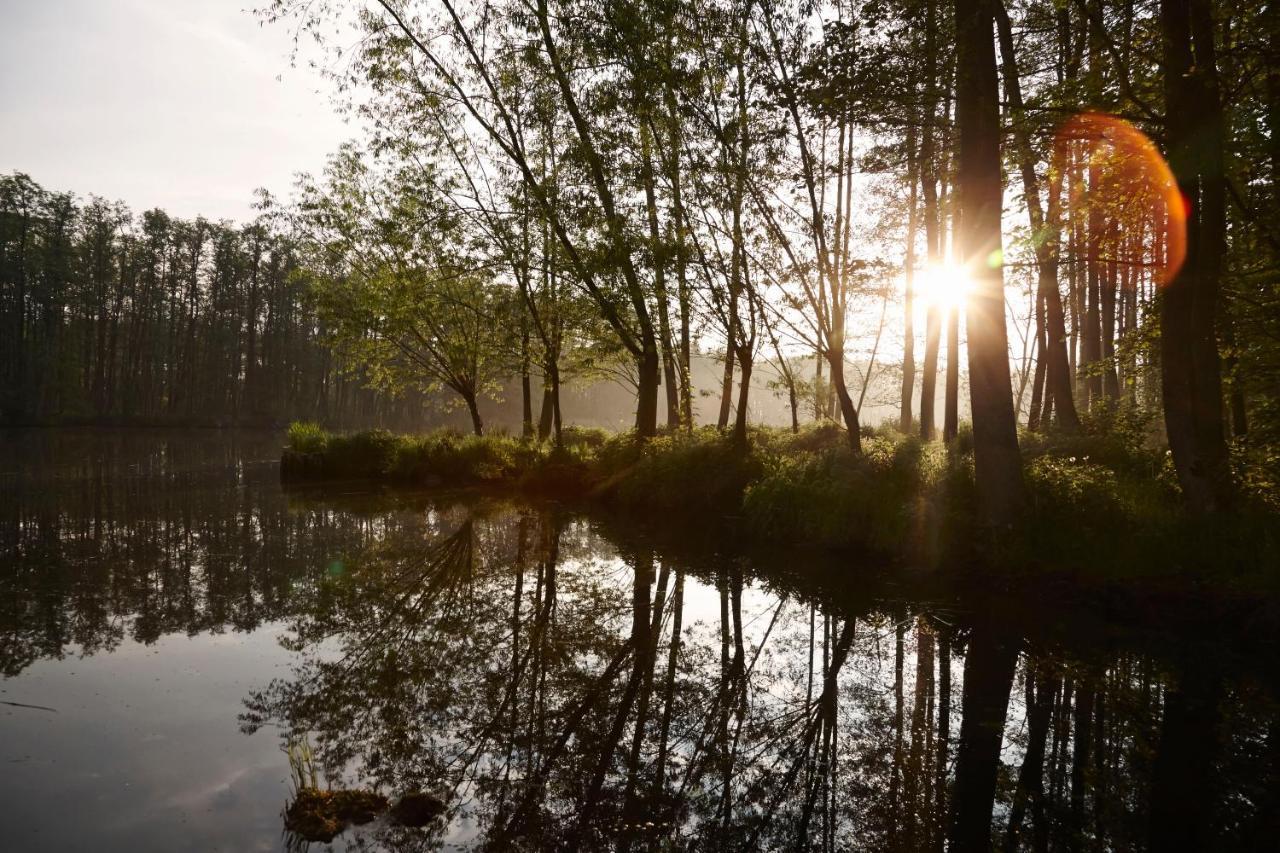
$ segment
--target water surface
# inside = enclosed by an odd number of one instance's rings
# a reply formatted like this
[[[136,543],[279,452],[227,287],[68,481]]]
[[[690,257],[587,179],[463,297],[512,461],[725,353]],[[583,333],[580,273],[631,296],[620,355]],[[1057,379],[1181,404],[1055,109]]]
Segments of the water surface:
[[[293,793],[285,742],[305,740],[327,785],[436,793],[450,805],[446,819],[427,829],[403,829],[381,819],[311,849],[777,849],[940,850],[948,833],[986,833],[1003,849],[1266,849],[1280,829],[1280,726],[1272,651],[1208,632],[1137,630],[1080,609],[1006,607],[980,596],[923,596],[921,583],[856,563],[745,554],[727,544],[682,548],[617,520],[591,520],[554,505],[377,490],[356,484],[283,492],[278,481],[276,436],[214,432],[6,432],[0,459],[0,796],[5,816],[0,847],[18,850],[300,850],[308,844],[283,830],[282,812]]]

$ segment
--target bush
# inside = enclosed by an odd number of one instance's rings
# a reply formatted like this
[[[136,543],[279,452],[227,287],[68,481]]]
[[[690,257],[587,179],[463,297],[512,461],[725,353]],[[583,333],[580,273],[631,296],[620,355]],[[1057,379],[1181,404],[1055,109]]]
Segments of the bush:
[[[288,429],[288,447],[292,450],[299,453],[316,453],[323,452],[327,445],[329,434],[319,424],[312,422],[293,422]]]
[[[733,444],[732,439],[711,428],[704,428],[690,432],[678,432],[656,437],[640,444],[629,433],[624,441],[611,441],[602,447],[596,465],[603,478],[599,490],[601,494],[616,502],[632,506],[643,505],[659,510],[701,510],[720,515],[737,513],[743,492],[756,470],[756,457]]]
[[[844,443],[810,452],[779,452],[769,457],[762,474],[746,490],[742,507],[749,526],[767,537],[826,546],[856,545],[883,550],[897,549],[906,543],[919,507],[916,499],[927,487],[923,445],[916,439],[888,433],[865,440],[863,454],[855,455]]]

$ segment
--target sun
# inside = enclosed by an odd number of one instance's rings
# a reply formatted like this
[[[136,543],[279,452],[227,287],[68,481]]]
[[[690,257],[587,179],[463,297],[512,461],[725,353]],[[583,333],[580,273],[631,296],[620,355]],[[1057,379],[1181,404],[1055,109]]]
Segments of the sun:
[[[973,283],[965,268],[951,261],[947,260],[929,264],[915,282],[915,296],[927,305],[943,308],[962,307],[973,288]]]

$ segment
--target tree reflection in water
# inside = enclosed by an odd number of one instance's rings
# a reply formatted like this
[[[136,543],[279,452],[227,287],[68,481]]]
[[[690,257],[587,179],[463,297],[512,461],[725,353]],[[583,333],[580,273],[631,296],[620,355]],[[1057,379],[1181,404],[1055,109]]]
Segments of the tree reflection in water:
[[[164,635],[287,629],[285,642],[300,652],[295,672],[248,697],[241,724],[309,734],[324,767],[348,783],[376,786],[388,794],[427,789],[449,801],[448,821],[423,832],[377,824],[356,831],[357,846],[411,849],[448,842],[477,847],[922,850],[955,848],[1265,849],[1280,832],[1280,721],[1268,649],[1186,631],[1157,634],[1050,606],[1010,612],[966,594],[931,603],[908,600],[860,567],[768,564],[766,558],[666,548],[617,523],[607,528],[554,508],[400,495],[280,494],[273,465],[256,467],[245,458],[275,458],[271,440],[257,450],[184,436],[169,443],[120,435],[69,448],[5,477],[0,508],[0,670],[13,677],[39,659],[109,651],[127,637],[147,644]],[[40,480],[53,461],[73,469]],[[848,578],[839,588],[817,578]]]
[[[370,830],[369,843],[541,848],[830,849],[898,850],[1081,847],[1162,848],[1169,830],[1245,846],[1275,820],[1265,794],[1277,780],[1275,705],[1256,680],[1233,674],[1233,689],[1251,694],[1228,708],[1186,663],[1109,643],[1072,650],[1016,633],[1002,614],[815,595],[752,580],[750,563],[726,556],[682,560],[635,539],[611,546],[587,523],[553,509],[455,507],[424,512],[420,528],[402,527],[371,542],[297,611],[288,641],[305,654],[295,673],[247,699],[246,731],[270,723],[311,735],[327,768],[392,793],[425,788],[450,802],[448,820],[422,835],[386,826]]]

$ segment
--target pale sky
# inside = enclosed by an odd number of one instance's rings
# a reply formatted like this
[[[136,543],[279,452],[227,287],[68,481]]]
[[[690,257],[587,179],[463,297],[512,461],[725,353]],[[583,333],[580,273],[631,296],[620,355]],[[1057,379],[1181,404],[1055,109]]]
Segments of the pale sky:
[[[301,60],[290,68],[291,29],[285,24],[261,26],[248,10],[264,0],[0,0],[0,173],[25,172],[46,188],[123,200],[137,212],[157,206],[180,217],[249,219],[253,190],[261,185],[281,197],[289,196],[295,171],[319,171],[329,153],[355,132],[332,111],[325,82]]]

